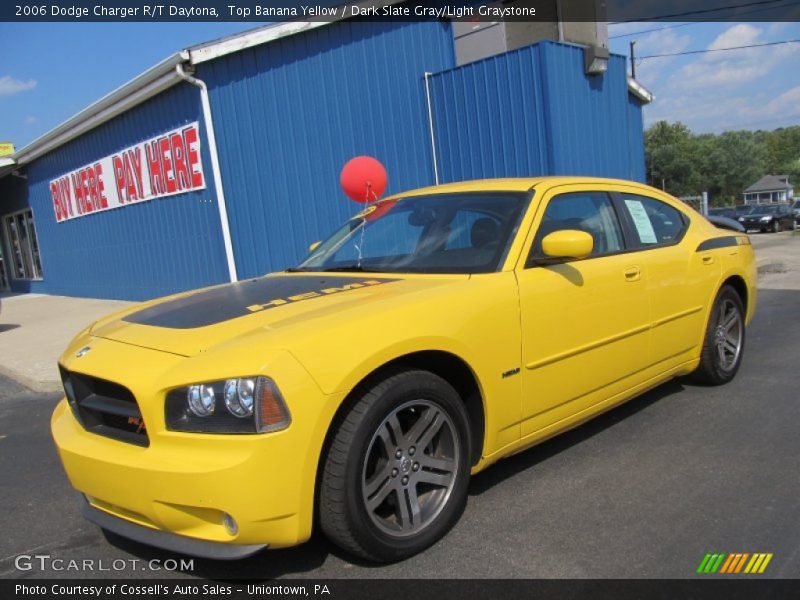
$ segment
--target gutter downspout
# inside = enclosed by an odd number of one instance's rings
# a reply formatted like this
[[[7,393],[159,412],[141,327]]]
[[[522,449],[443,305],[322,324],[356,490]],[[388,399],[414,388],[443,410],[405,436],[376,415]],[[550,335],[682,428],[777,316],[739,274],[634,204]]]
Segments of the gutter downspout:
[[[233,252],[229,220],[222,181],[215,134],[207,86],[203,81],[194,77],[185,71],[183,63],[178,63],[175,68],[179,77],[200,89],[201,100],[206,131],[209,144],[209,149],[214,177],[215,190],[218,202],[220,221],[230,281],[234,282],[238,281],[238,277]]]
[[[430,92],[429,79],[432,74],[431,72],[424,72],[426,97],[428,114],[429,133],[430,135],[435,184],[438,186],[440,182],[439,179],[438,165],[434,127],[433,118],[431,94]]]
[[[557,20],[558,34],[558,42],[565,42],[561,5],[559,0],[555,0],[556,16]]]

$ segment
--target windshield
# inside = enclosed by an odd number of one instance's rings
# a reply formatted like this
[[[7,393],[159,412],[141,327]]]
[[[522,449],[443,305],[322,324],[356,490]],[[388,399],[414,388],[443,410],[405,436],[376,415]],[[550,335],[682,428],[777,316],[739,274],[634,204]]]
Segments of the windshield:
[[[756,206],[750,214],[754,216],[757,215],[762,215],[775,214],[778,210],[778,206]]]
[[[521,215],[531,196],[528,192],[481,192],[477,193],[443,194],[377,202],[350,220],[317,248],[296,270],[309,271],[355,271],[429,273],[485,273],[497,270],[516,231]]]

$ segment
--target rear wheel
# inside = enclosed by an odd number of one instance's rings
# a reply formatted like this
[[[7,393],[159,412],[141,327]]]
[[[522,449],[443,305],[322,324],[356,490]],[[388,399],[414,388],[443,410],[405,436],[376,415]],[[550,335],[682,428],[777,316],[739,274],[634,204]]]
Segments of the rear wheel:
[[[726,285],[720,290],[715,301],[707,327],[703,344],[700,364],[693,375],[694,379],[702,383],[717,385],[723,384],[733,379],[739,368],[743,355],[745,339],[744,308],[738,293],[730,286]]]
[[[376,562],[395,561],[416,554],[442,537],[458,519],[465,505],[470,467],[470,445],[468,419],[462,400],[447,382],[432,373],[417,370],[400,372],[388,377],[365,392],[348,411],[335,430],[325,459],[320,486],[319,511],[321,528],[333,542],[349,552]]]

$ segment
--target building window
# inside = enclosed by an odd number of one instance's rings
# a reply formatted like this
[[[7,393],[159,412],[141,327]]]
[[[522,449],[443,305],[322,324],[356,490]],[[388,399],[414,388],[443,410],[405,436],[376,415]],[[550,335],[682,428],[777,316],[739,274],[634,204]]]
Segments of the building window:
[[[8,250],[9,271],[12,278],[26,280],[40,280],[43,276],[38,242],[31,209],[3,216],[3,222]]]

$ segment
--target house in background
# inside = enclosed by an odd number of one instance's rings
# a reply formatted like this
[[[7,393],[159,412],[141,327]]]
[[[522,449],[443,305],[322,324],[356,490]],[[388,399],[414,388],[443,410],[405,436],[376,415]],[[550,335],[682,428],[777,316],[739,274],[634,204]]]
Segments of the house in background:
[[[787,175],[766,175],[747,188],[743,193],[745,205],[769,204],[791,202],[794,192],[792,184],[790,184]]]

